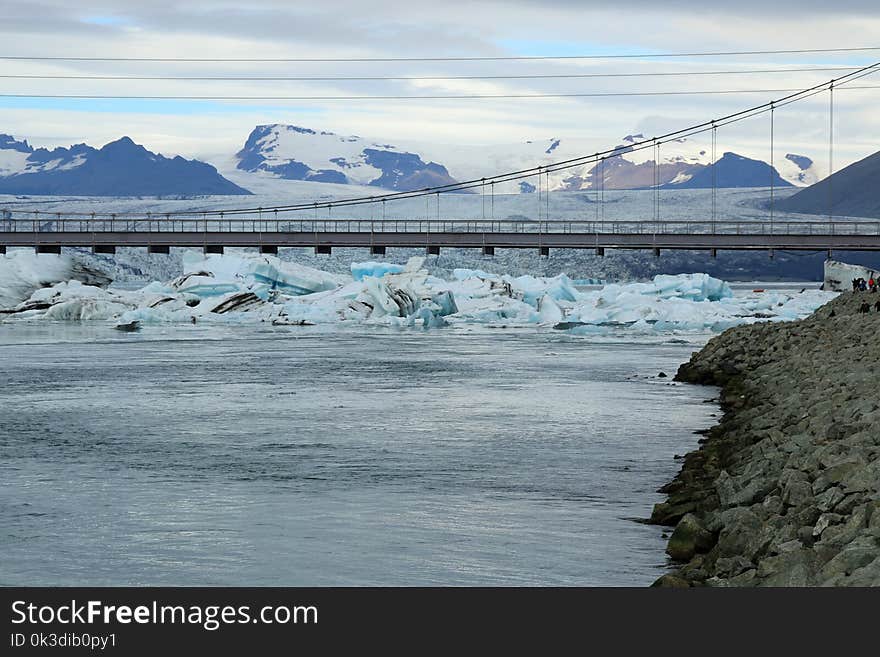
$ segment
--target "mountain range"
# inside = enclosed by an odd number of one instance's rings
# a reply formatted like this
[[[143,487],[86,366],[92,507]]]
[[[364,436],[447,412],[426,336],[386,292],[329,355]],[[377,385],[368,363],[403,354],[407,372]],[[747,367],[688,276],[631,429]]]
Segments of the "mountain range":
[[[779,209],[789,212],[826,215],[880,218],[880,189],[877,184],[880,180],[880,152],[871,155],[836,172],[831,176],[778,202]]]
[[[8,135],[0,134],[0,193],[34,195],[129,196],[224,195],[240,195],[251,193],[221,176],[213,166],[196,160],[188,160],[179,156],[168,158],[151,152],[125,136],[98,149],[82,144],[48,150],[44,148],[33,149],[26,141],[18,141]]]
[[[596,149],[583,140],[554,138],[493,146],[464,146],[436,143],[395,144],[286,124],[256,125],[239,151],[226,161],[221,171],[204,162],[155,154],[125,136],[98,149],[84,144],[50,149],[33,147],[10,136],[0,134],[0,194],[110,196],[184,196],[248,194],[251,186],[265,190],[267,182],[280,191],[290,181],[369,186],[396,191],[409,191],[489,176],[499,172],[524,169],[581,156]],[[707,149],[697,141],[682,139],[662,145],[656,172],[662,188],[755,187],[774,186],[807,186],[818,179],[813,161],[804,155],[786,154],[772,170],[768,163],[728,151],[713,163]],[[637,149],[644,136],[639,134],[625,136],[614,155],[601,163],[589,162],[577,168],[551,173],[549,183],[551,190],[642,189],[656,185],[653,148]],[[537,190],[538,178],[497,184],[496,193],[529,193]]]
[[[456,183],[445,167],[435,162],[425,162],[418,154],[406,151],[389,144],[375,143],[356,136],[342,136],[329,132],[318,132],[312,129],[289,125],[275,124],[257,126],[250,134],[244,146],[236,155],[238,169],[249,172],[266,172],[286,180],[300,180],[374,186],[397,191],[408,191]]]

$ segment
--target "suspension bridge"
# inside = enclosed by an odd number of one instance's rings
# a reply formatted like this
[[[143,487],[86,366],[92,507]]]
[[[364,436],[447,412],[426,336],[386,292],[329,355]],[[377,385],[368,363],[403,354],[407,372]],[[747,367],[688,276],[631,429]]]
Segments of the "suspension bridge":
[[[384,254],[387,248],[424,248],[427,254],[439,254],[442,248],[477,248],[489,256],[498,248],[536,249],[545,256],[553,249],[593,249],[601,256],[606,249],[653,249],[656,254],[665,249],[708,250],[714,255],[718,250],[880,250],[880,221],[837,219],[834,215],[833,179],[835,91],[880,70],[879,62],[829,81],[732,114],[628,145],[550,164],[419,190],[273,206],[184,211],[171,213],[98,213],[5,209],[0,217],[0,253],[11,247],[32,247],[42,253],[59,253],[62,247],[90,247],[97,253],[113,253],[118,247],[145,247],[152,253],[167,253],[171,247],[203,248],[206,253],[222,253],[226,247],[252,247],[271,254],[284,247],[309,247],[328,255],[334,247],[366,247],[373,254]],[[713,166],[711,207],[686,220],[663,219],[663,188],[659,171],[663,144],[711,132],[711,164],[716,162],[717,133],[722,127],[761,116],[768,118],[769,153],[767,217],[734,221],[718,219],[717,183]],[[803,222],[775,215],[774,159],[777,110],[822,94],[828,94],[828,217]],[[650,192],[652,216],[616,221],[604,221],[605,167],[611,157],[651,149],[655,176]],[[550,209],[550,173],[588,169],[594,173],[592,190],[595,215],[574,220],[553,218]],[[494,214],[496,184],[530,180],[537,182],[538,219],[497,219]],[[441,195],[460,192],[477,192],[481,195],[482,211],[479,219],[463,219],[441,213]],[[387,218],[387,205],[413,198],[425,198],[427,211],[423,217]],[[374,220],[345,215],[357,206],[371,206]],[[436,214],[431,217],[427,207],[432,199],[436,202]]]

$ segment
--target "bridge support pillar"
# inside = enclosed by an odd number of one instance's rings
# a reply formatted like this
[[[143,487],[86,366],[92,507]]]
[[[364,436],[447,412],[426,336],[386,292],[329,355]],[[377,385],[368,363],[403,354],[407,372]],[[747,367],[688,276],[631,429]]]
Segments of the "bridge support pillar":
[[[0,255],[5,255],[7,251],[7,247],[4,245],[0,245]]]
[[[775,254],[773,249],[769,249],[769,250],[768,254],[770,259],[773,259]]]
[[[38,254],[61,254],[61,245],[35,245],[35,252]]]
[[[494,256],[495,254],[495,250],[494,246],[483,246],[482,249],[482,254],[485,256]]]
[[[441,247],[438,245],[428,245],[426,248],[427,255],[434,255],[439,256]]]
[[[542,256],[549,257],[550,251],[549,247],[541,246],[543,247],[539,247],[539,255]]]
[[[712,258],[717,258],[717,249],[714,248],[710,250],[710,254]]]
[[[382,246],[378,245],[371,245],[370,250],[370,255],[382,255],[382,256],[386,255],[386,248],[383,244]]]
[[[331,255],[332,250],[330,245],[316,245],[314,251],[316,255]]]
[[[278,255],[278,247],[271,245],[260,245],[260,254]]]
[[[148,254],[169,254],[170,250],[169,251],[169,246],[161,245],[149,245],[148,248]]]
[[[653,250],[654,256],[656,257],[660,257],[660,249],[655,247]]]
[[[222,255],[224,252],[224,247],[221,245],[204,245],[204,254],[217,254]]]
[[[605,253],[605,251],[604,247],[597,247],[595,251],[596,256],[604,257]]]
[[[92,248],[92,252],[95,254],[103,254],[114,255],[116,252],[116,247],[112,245],[94,245]]]
[[[827,255],[827,259],[831,260],[833,257],[833,253],[832,249],[828,249]]]

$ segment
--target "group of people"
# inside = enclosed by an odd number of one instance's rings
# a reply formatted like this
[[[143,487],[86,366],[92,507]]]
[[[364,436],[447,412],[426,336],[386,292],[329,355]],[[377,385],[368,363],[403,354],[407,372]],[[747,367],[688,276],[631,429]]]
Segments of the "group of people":
[[[852,281],[852,287],[854,292],[861,291],[869,291],[873,293],[877,292],[880,285],[880,278],[875,278],[873,276],[867,280],[863,278],[854,278]],[[864,301],[859,306],[859,313],[869,313],[871,309],[871,306],[868,302]],[[875,311],[880,312],[880,299],[873,306]]]
[[[852,285],[853,291],[864,291],[877,292],[880,285],[880,279],[872,277],[866,281],[864,278],[856,278],[852,280]]]

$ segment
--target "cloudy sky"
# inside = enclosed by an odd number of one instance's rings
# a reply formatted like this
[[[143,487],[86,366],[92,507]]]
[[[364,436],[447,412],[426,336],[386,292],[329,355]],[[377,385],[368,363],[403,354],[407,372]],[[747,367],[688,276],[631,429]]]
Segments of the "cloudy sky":
[[[13,98],[8,95],[67,94],[125,96],[317,96],[557,94],[719,90],[779,90],[806,87],[845,73],[837,70],[797,72],[644,77],[403,80],[94,80],[32,79],[11,76],[256,77],[428,77],[568,75],[856,67],[880,60],[880,50],[845,54],[755,55],[731,57],[660,57],[508,61],[174,62],[6,60],[0,82],[0,129],[37,145],[102,144],[125,134],[155,151],[214,159],[239,149],[255,124],[279,122],[391,140],[472,144],[509,143],[554,137],[577,138],[610,146],[630,132],[653,134],[702,121],[784,95],[768,91],[744,94],[507,99],[176,100]],[[741,0],[734,2],[542,0],[391,2],[194,1],[2,0],[0,56],[232,59],[401,58],[612,55],[880,46],[880,9],[876,0]],[[880,122],[875,110],[880,89],[857,89],[836,93],[837,130],[842,164],[877,150]],[[780,112],[779,139],[787,150],[819,156],[827,149],[827,96]],[[758,122],[727,135],[730,142],[764,139],[767,126]],[[859,83],[880,86],[880,74]]]

